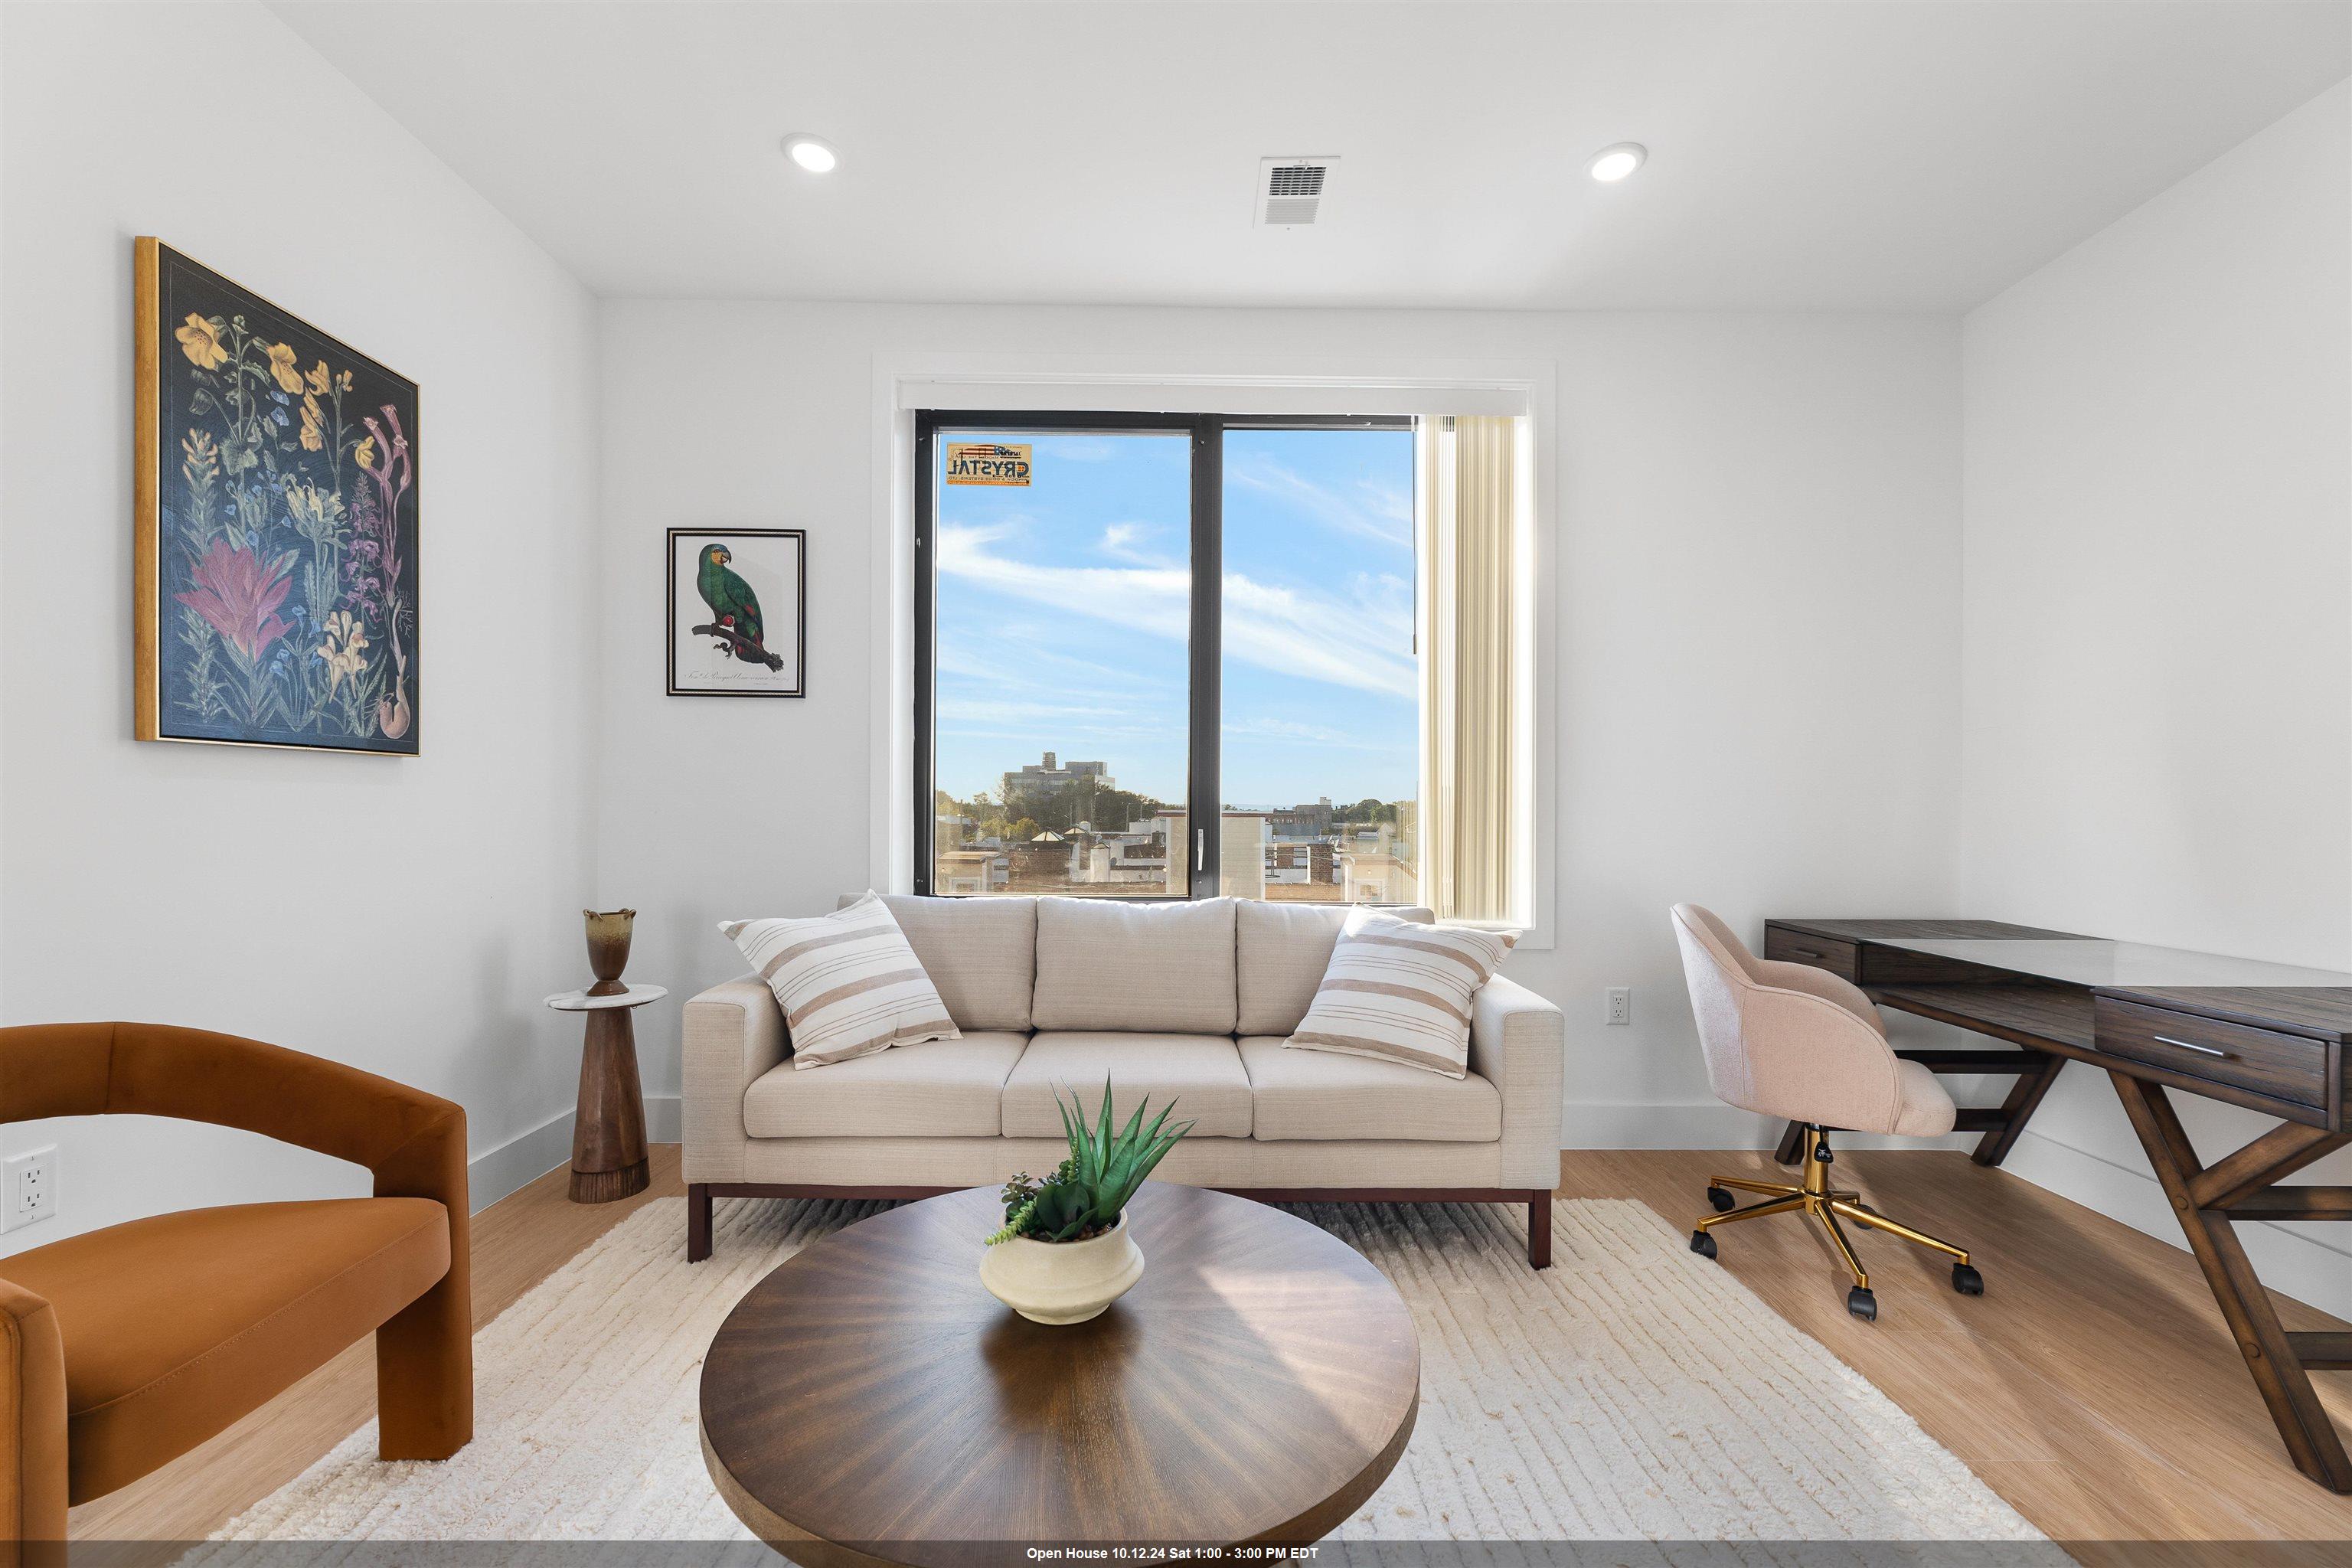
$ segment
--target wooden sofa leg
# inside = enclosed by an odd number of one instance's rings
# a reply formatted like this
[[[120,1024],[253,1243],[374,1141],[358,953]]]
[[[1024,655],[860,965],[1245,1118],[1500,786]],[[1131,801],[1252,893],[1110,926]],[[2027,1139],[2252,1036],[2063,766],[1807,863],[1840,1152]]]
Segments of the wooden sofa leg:
[[[473,1435],[472,1327],[470,1292],[463,1277],[446,1279],[381,1326],[376,1333],[380,1457],[384,1459],[446,1459],[465,1447]]]
[[[1528,1256],[1531,1268],[1540,1270],[1551,1266],[1552,1218],[1553,1193],[1549,1191],[1530,1192],[1528,1208]]]
[[[712,1250],[713,1198],[709,1184],[689,1184],[688,1192],[688,1258],[690,1263],[709,1259]]]

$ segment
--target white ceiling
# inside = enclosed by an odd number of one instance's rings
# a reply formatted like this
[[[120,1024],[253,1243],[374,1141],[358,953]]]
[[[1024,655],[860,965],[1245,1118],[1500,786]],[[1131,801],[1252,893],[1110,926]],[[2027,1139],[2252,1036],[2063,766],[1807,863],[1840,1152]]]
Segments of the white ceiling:
[[[1388,306],[1960,309],[1974,305],[2352,72],[2352,5],[2188,3],[1301,4],[441,4],[290,0],[275,7],[295,29],[600,294],[853,300]],[[1253,227],[1253,179],[1265,154],[1339,154],[1344,158],[1322,225],[1307,230]],[[1650,164],[1624,185],[1600,187],[1581,172],[1591,153],[1622,139],[1647,143]],[[795,170],[777,146],[794,129],[835,141],[843,165],[823,179]]]

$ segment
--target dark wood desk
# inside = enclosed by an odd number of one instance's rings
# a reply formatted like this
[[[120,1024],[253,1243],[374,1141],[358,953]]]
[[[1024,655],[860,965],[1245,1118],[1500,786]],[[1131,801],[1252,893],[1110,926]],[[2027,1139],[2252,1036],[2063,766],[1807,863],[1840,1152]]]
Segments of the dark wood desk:
[[[1904,1049],[1897,1054],[1943,1074],[2014,1076],[2000,1107],[1962,1109],[1957,1127],[1981,1133],[1972,1157],[1996,1165],[2008,1154],[2066,1060],[2086,1061],[2109,1074],[2294,1462],[2306,1476],[2339,1493],[2352,1493],[2352,1458],[2312,1387],[2310,1372],[2352,1370],[2352,1332],[2285,1332],[2234,1230],[2242,1220],[2352,1221],[2352,1186],[2280,1184],[2290,1175],[2349,1142],[2345,1103],[2352,1095],[2352,974],[2231,958],[1989,921],[1868,920],[1770,920],[1763,956],[1824,968],[1862,987],[1880,1006],[1915,1014],[2009,1043],[2007,1050]],[[2281,1124],[2209,1166],[2191,1150],[2168,1096],[2177,1089],[2277,1116]],[[1798,1129],[1791,1127],[1778,1153],[1784,1163],[1795,1160]]]

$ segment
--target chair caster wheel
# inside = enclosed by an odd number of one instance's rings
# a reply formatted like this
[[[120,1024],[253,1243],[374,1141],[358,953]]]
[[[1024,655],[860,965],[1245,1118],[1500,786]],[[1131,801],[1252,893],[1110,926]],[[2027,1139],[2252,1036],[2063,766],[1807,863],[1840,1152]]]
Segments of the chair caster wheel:
[[[1718,1213],[1729,1211],[1735,1205],[1733,1194],[1722,1187],[1710,1184],[1706,1189],[1706,1195],[1712,1207]]]
[[[1985,1290],[1981,1273],[1972,1266],[1963,1263],[1954,1265],[1952,1272],[1953,1287],[1958,1293],[1969,1296],[1981,1296]]]
[[[1853,1316],[1866,1321],[1874,1321],[1877,1315],[1877,1305],[1874,1292],[1864,1288],[1857,1287],[1850,1289],[1847,1299],[1848,1310]]]
[[[1717,1241],[1711,1235],[1704,1231],[1695,1231],[1690,1245],[1690,1250],[1710,1259],[1717,1258],[1718,1248]]]

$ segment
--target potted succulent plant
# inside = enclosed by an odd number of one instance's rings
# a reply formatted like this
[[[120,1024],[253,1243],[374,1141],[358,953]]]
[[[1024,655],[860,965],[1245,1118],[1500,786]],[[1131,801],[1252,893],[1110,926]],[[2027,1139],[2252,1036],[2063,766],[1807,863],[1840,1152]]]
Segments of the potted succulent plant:
[[[1114,1132],[1111,1089],[1107,1080],[1100,1113],[1091,1129],[1075,1095],[1066,1105],[1056,1096],[1071,1153],[1043,1183],[1021,1173],[1004,1187],[1005,1226],[987,1238],[980,1272],[985,1289],[1026,1319],[1046,1324],[1070,1324],[1097,1317],[1141,1277],[1145,1260],[1130,1237],[1126,1205],[1162,1157],[1193,1127],[1190,1121],[1167,1129],[1173,1100],[1146,1127],[1147,1096],[1123,1128]]]

